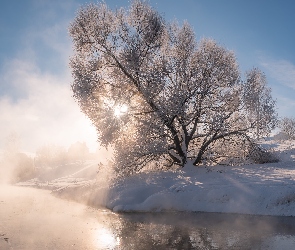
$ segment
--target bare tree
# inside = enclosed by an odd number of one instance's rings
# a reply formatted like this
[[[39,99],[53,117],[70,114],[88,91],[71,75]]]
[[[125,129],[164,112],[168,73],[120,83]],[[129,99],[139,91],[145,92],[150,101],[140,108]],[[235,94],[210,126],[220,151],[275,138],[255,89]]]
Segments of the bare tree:
[[[73,41],[75,53],[70,62],[74,79],[72,86],[75,97],[84,113],[88,115],[97,129],[99,141],[105,145],[112,144],[115,150],[115,156],[118,166],[125,167],[131,166],[135,170],[151,163],[184,165],[189,161],[196,165],[201,163],[204,159],[217,158],[214,147],[234,142],[239,145],[250,139],[248,133],[256,125],[247,118],[243,96],[243,84],[240,79],[240,74],[234,53],[220,46],[214,40],[206,39],[196,42],[195,35],[191,27],[186,22],[181,26],[175,23],[166,23],[161,15],[144,1],[134,0],[128,10],[122,8],[114,11],[110,10],[105,3],[88,5],[80,9],[76,17],[70,26],[69,31]]]

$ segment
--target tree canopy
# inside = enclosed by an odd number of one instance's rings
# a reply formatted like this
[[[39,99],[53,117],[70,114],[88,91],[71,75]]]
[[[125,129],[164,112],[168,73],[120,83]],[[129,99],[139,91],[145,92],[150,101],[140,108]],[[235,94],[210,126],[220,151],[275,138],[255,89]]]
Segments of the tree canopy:
[[[263,79],[263,73],[255,69],[249,71],[246,81],[242,81],[237,61],[233,52],[221,46],[212,39],[204,39],[197,41],[192,27],[185,21],[182,25],[166,22],[162,16],[145,1],[134,0],[129,9],[121,8],[113,11],[104,3],[86,5],[79,10],[69,29],[72,39],[75,53],[70,62],[74,80],[72,84],[73,93],[82,110],[92,121],[98,131],[98,140],[104,145],[114,145],[116,164],[121,168],[136,170],[151,163],[170,166],[174,164],[183,166],[190,160],[195,166],[206,160],[223,159],[229,155],[228,147],[237,145],[240,149],[253,138],[254,130],[261,136],[267,134],[276,124],[275,102],[271,98],[270,89],[266,87],[260,92],[251,91],[259,84],[265,86],[266,81],[261,82],[259,76]],[[261,98],[261,93],[268,93],[267,98]]]

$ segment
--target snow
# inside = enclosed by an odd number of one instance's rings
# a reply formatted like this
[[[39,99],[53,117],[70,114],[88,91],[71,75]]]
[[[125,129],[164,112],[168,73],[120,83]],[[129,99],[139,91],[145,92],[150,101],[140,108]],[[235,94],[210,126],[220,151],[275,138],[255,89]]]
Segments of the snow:
[[[294,164],[278,166],[280,164],[268,164],[267,166],[255,165],[239,167],[229,167],[225,166],[211,167],[199,167],[192,170],[192,166],[188,166],[179,173],[158,173],[129,177],[123,181],[119,181],[111,190],[107,207],[116,212],[124,212],[139,211],[143,212],[154,211],[196,211],[215,212],[272,215],[280,215],[295,216],[295,198],[294,187],[295,173]]]
[[[78,185],[90,188],[95,194],[91,196],[99,200],[99,192],[106,192],[103,199],[92,202],[92,204],[105,206],[115,212],[151,212],[174,211],[237,213],[246,214],[284,216],[295,216],[295,141],[280,142],[264,141],[263,146],[272,150],[280,159],[279,163],[257,164],[231,167],[227,166],[204,166],[196,167],[189,163],[182,170],[143,173],[115,180],[109,185],[106,181],[105,171],[100,172],[94,181],[88,177],[83,179],[83,172],[88,169],[95,169],[94,163],[83,166],[83,170],[64,177],[60,177],[50,182],[55,188],[70,188]]]

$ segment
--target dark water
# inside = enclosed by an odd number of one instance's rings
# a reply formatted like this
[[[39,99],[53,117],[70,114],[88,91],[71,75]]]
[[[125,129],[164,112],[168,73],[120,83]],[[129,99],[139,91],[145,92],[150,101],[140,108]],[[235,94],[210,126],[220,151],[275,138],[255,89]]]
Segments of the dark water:
[[[105,249],[295,249],[295,218],[291,217],[248,216],[244,215],[221,214],[213,213],[152,213],[139,214],[133,213],[116,215],[115,223],[110,223],[108,232],[111,236],[104,243],[101,247]],[[112,221],[111,217],[115,215],[110,215],[109,223]],[[99,240],[103,243],[103,237]]]

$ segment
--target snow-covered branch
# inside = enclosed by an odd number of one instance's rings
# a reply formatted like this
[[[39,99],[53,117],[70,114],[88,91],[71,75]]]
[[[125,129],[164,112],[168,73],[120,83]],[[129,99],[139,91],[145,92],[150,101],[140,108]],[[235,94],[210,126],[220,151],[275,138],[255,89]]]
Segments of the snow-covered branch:
[[[275,125],[275,102],[271,100],[270,90],[266,85],[265,79],[259,70],[253,70],[248,73],[245,82],[241,81],[241,77],[237,62],[233,52],[226,49],[210,39],[203,39],[197,42],[192,28],[186,22],[180,26],[175,23],[167,23],[160,14],[145,1],[134,0],[129,9],[110,10],[105,3],[99,4],[91,4],[81,8],[68,29],[73,40],[75,54],[70,61],[74,80],[72,87],[74,95],[80,106],[96,127],[99,141],[106,145],[111,144],[115,148],[117,164],[121,166],[143,166],[157,161],[163,163],[168,159],[176,164],[184,166],[189,159],[194,159],[195,164],[201,163],[204,156],[209,150],[213,152],[218,141],[234,140],[237,136],[250,136],[254,134],[262,135],[270,131]],[[124,105],[128,111],[116,115],[115,108]]]

